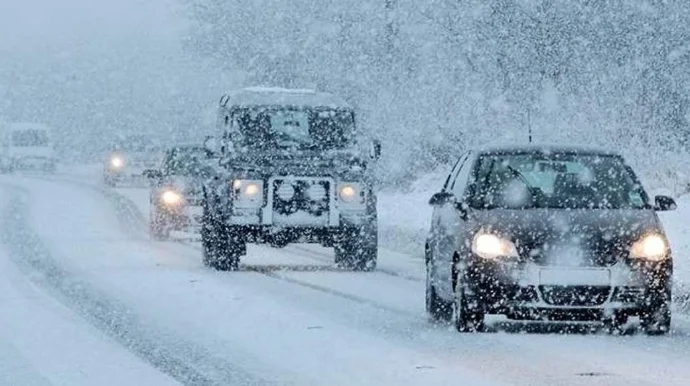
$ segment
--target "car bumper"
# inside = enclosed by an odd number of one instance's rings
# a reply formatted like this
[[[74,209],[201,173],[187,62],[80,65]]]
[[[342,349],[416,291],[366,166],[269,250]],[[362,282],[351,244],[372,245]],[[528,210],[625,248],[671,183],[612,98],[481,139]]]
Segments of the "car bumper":
[[[600,319],[615,314],[638,315],[649,307],[650,303],[664,294],[670,293],[671,264],[670,260],[661,263],[632,266],[625,262],[620,262],[608,267],[582,269],[576,268],[559,268],[556,275],[551,272],[544,274],[552,268],[529,263],[521,266],[490,262],[478,262],[468,268],[466,282],[469,293],[473,295],[478,307],[488,314],[504,314],[511,318],[525,319],[582,320]]]
[[[196,232],[200,229],[202,214],[203,211],[201,206],[195,205],[183,205],[185,206],[173,207],[160,207],[158,210],[167,226],[170,230],[174,230]]]

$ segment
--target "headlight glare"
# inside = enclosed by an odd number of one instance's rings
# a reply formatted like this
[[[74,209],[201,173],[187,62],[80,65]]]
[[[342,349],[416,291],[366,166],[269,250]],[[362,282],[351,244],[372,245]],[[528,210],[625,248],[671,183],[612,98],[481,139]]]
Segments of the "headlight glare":
[[[351,203],[355,201],[360,191],[358,186],[350,183],[340,185],[338,190],[339,196],[342,201],[347,203]]]
[[[630,249],[630,257],[636,259],[642,259],[652,261],[661,261],[667,257],[669,247],[667,242],[664,237],[658,234],[650,234],[643,237],[632,245]]]
[[[176,205],[182,202],[182,198],[181,195],[174,191],[170,190],[167,190],[162,193],[161,198],[162,202],[167,205]]]
[[[124,161],[121,157],[117,156],[113,156],[110,161],[110,165],[115,168],[120,168],[124,165]]]
[[[475,235],[472,244],[472,252],[480,257],[487,259],[492,259],[516,257],[518,256],[517,250],[514,243],[509,240],[505,239],[493,234],[487,233],[479,233]]]
[[[235,206],[245,208],[252,208],[261,206],[263,203],[263,180],[235,180],[232,182],[233,194],[233,199],[235,202]]]

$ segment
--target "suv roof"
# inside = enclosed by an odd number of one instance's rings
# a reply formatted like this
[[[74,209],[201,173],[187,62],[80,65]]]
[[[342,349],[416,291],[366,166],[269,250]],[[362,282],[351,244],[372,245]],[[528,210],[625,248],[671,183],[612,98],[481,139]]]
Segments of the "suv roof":
[[[477,148],[473,149],[476,153],[483,154],[527,153],[548,153],[550,152],[595,155],[615,155],[619,157],[620,153],[614,150],[592,146],[567,145],[553,144],[522,144],[520,145],[496,145]]]
[[[353,109],[344,99],[329,93],[306,89],[292,89],[273,87],[249,87],[243,89],[234,91],[224,95],[221,101],[221,106],[235,106],[240,107],[281,105],[305,107],[322,107],[348,109]]]

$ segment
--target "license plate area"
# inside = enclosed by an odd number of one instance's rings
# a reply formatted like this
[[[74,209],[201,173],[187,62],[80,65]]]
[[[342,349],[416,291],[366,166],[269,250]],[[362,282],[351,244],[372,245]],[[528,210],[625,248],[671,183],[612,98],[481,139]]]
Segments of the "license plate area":
[[[539,284],[550,286],[609,286],[611,282],[611,274],[609,269],[593,268],[544,268],[539,271]]]

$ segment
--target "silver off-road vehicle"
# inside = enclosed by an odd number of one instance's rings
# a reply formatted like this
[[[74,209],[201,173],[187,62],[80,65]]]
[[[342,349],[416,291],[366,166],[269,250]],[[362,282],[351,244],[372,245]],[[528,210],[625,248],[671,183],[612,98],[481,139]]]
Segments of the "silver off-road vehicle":
[[[215,175],[205,182],[201,233],[204,264],[219,270],[233,270],[238,268],[240,257],[246,253],[246,243],[269,244],[275,247],[283,247],[290,243],[318,243],[335,249],[335,261],[340,267],[355,270],[371,270],[375,268],[377,257],[377,216],[371,169],[372,162],[380,156],[380,142],[367,140],[368,146],[362,146],[353,108],[341,99],[331,94],[307,90],[249,88],[221,97],[216,135],[208,138],[206,144],[220,159]]]

